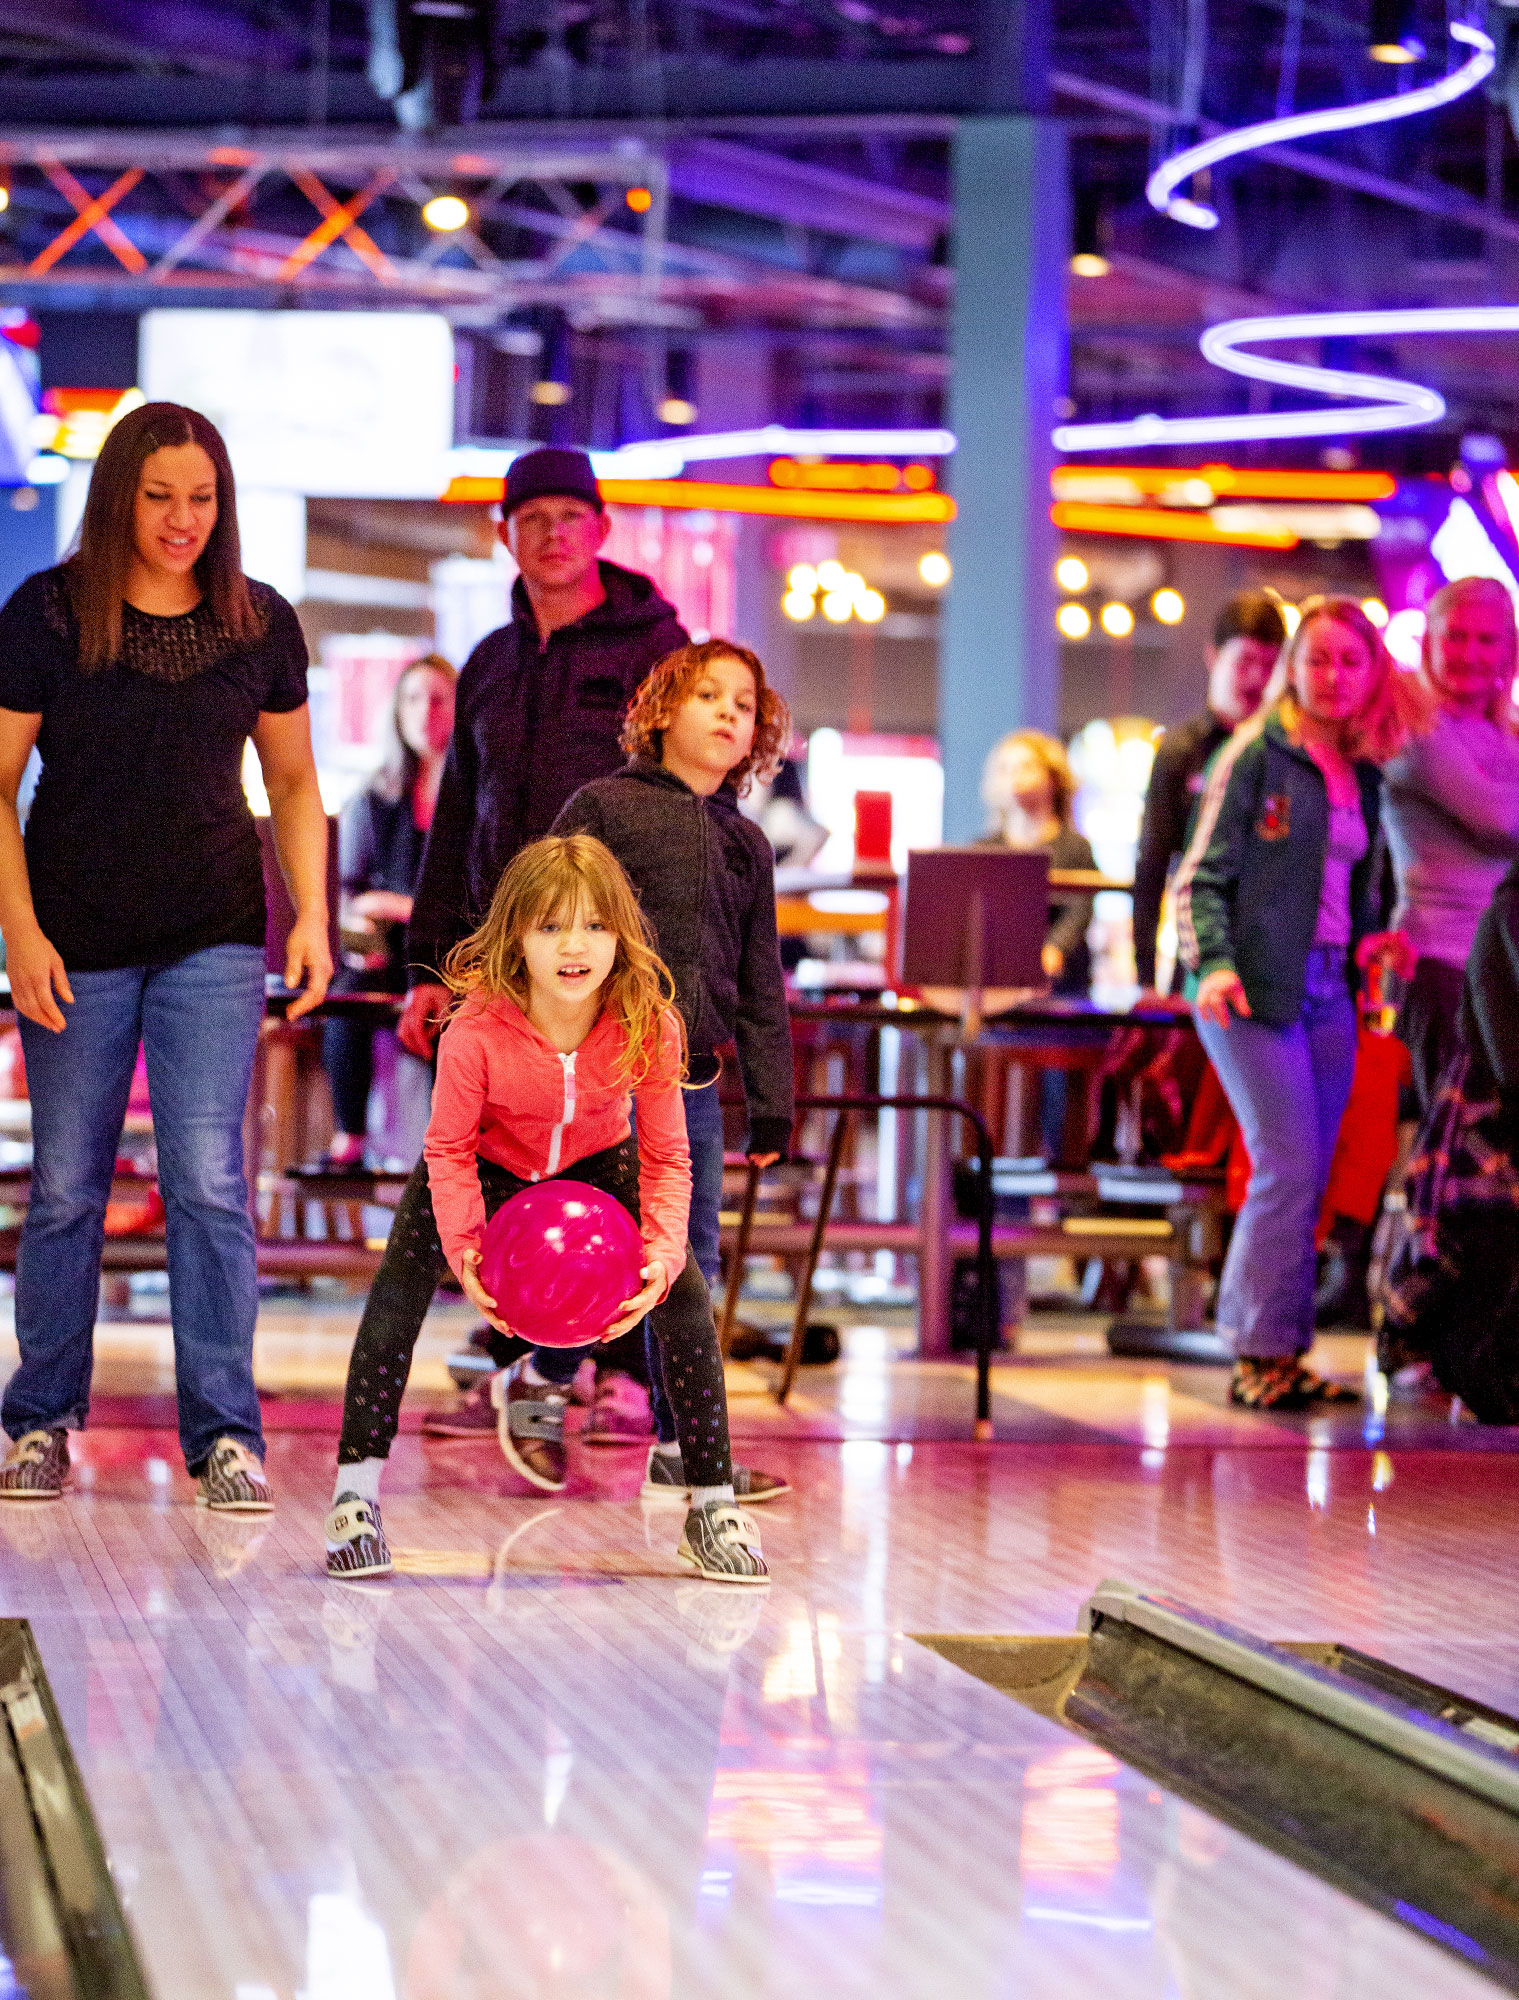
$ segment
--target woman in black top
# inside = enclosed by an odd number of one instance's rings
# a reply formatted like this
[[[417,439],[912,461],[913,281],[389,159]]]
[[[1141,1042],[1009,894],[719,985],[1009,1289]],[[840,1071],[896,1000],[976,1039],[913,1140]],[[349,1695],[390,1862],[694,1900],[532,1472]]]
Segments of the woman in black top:
[[[296,912],[285,967],[296,1016],[321,1003],[330,975],[325,880],[326,826],[309,739],[305,642],[289,605],[242,573],[232,472],[221,436],[198,412],[158,402],[129,413],[109,434],[95,468],[76,555],[23,584],[0,611],[0,923],[25,1054],[33,1124],[33,1179],[17,1269],[15,1312],[21,1365],[6,1387],[0,1421],[14,1444],[0,1471],[0,1501],[56,1498],[68,1478],[67,1429],[86,1422],[106,1202],[139,1043],[145,1048],[167,1238],[181,1442],[200,1505],[260,1513],[270,1506],[251,1356],[257,1297],[254,1239],[243,1166],[242,1127],[264,1000],[265,909],[258,837],[240,780],[249,737],[263,766],[277,846]],[[20,780],[34,746],[43,766],[23,841],[16,803]]]
[[[429,654],[409,665],[397,682],[391,716],[391,743],[387,759],[368,787],[350,802],[339,821],[345,964],[334,983],[334,990],[404,993],[408,985],[405,934],[453,725],[456,670],[441,655]],[[324,1025],[323,1056],[334,1102],[335,1134],[328,1160],[337,1167],[362,1160],[373,1066],[373,1032],[366,1023],[334,1017]]]

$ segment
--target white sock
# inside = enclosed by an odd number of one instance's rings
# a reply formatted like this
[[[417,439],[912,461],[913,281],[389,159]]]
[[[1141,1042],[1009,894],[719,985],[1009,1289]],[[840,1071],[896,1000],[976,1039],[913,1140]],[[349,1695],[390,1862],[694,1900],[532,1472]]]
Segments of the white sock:
[[[381,1480],[386,1464],[385,1458],[369,1458],[350,1464],[339,1464],[334,1491],[334,1506],[346,1492],[373,1503],[378,1502]]]
[[[734,1486],[730,1483],[722,1486],[692,1486],[690,1503],[693,1508],[699,1508],[715,1502],[735,1504]]]

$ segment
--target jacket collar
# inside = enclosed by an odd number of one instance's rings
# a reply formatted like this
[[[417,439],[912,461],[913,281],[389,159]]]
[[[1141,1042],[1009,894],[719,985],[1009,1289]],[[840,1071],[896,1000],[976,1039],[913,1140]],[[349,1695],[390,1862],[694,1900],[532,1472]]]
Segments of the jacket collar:
[[[591,628],[630,632],[652,626],[677,615],[650,578],[603,559],[597,565],[605,597],[571,625],[557,628],[555,633],[572,633]],[[512,622],[538,639],[536,619],[520,574],[514,580],[511,592]]]
[[[640,754],[631,758],[623,774],[630,779],[689,797],[698,796],[680,779],[652,758]],[[702,795],[704,803],[731,810],[738,810],[737,794],[731,783],[725,780],[715,793]]]
[[[1277,703],[1265,719],[1263,733],[1274,744],[1299,761],[1317,772],[1319,768],[1304,744],[1287,727],[1282,715],[1282,703]],[[1350,760],[1351,766],[1364,792],[1368,783],[1377,783],[1380,779],[1380,770],[1373,760],[1361,756]]]
[[[558,1058],[560,1054],[530,1019],[524,1010],[508,995],[495,995],[487,999],[473,997],[465,1003],[467,1008],[496,1022],[514,1039],[535,1045]],[[603,1009],[576,1055],[582,1053],[614,1031],[611,1018]]]

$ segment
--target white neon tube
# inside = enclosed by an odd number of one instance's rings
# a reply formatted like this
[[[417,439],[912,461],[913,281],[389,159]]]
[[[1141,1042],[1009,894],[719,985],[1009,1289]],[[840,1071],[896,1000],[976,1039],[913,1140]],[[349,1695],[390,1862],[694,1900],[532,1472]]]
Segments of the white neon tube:
[[[1242,352],[1247,343],[1277,340],[1431,333],[1494,333],[1519,331],[1519,306],[1351,310],[1259,316],[1222,323],[1203,332],[1200,349],[1211,363],[1248,378],[1318,394],[1369,399],[1346,407],[1291,412],[1172,418],[1149,415],[1117,422],[1062,425],[1051,434],[1057,450],[1073,453],[1127,449],[1142,445],[1163,446],[1346,435],[1418,427],[1438,420],[1445,412],[1444,399],[1432,388],[1412,382]]]
[[[1242,153],[1323,133],[1346,130],[1406,118],[1454,101],[1476,87],[1494,70],[1496,58],[1493,40],[1481,30],[1462,22],[1453,22],[1448,30],[1452,40],[1468,45],[1474,51],[1464,64],[1442,78],[1413,90],[1354,104],[1289,115],[1223,133],[1173,155],[1154,170],[1146,186],[1146,195],[1153,208],[1193,228],[1212,229],[1218,225],[1218,215],[1210,206],[1175,194],[1175,190],[1195,173]]]

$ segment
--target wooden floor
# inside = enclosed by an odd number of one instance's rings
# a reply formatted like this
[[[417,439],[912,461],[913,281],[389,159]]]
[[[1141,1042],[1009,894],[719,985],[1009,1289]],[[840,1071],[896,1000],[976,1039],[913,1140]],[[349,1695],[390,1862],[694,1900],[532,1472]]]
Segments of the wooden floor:
[[[1049,1322],[997,1376],[998,1442],[969,1443],[970,1371],[901,1360],[901,1327],[855,1327],[839,1368],[804,1372],[793,1408],[777,1412],[760,1366],[732,1370],[733,1421],[748,1460],[788,1472],[797,1492],[761,1517],[775,1584],[755,1594],[699,1584],[674,1563],[679,1511],[639,1505],[640,1453],[581,1451],[565,1497],[529,1495],[489,1443],[430,1443],[413,1427],[468,1316],[448,1307],[431,1324],[384,1501],[401,1573],[388,1585],[341,1588],[322,1576],[320,1523],[331,1489],[335,1400],[355,1308],[337,1302],[267,1306],[259,1351],[279,1511],[262,1524],[197,1513],[174,1442],[162,1329],[152,1320],[101,1326],[98,1424],[78,1440],[78,1490],[56,1506],[0,1508],[0,1612],[32,1618],[159,2000],[896,2000],[1385,2000],[1451,2000],[1492,1990],[1433,1943],[1355,1906],[915,1645],[914,1631],[1069,1632],[1083,1598],[1107,1575],[1164,1588],[1271,1636],[1345,1640],[1509,1708],[1519,1708],[1513,1579],[1519,1469],[1509,1433],[1481,1433],[1434,1403],[1306,1421],[1231,1413],[1221,1371],[1107,1362],[1092,1324]],[[1327,1342],[1324,1358],[1354,1379],[1364,1344]]]

